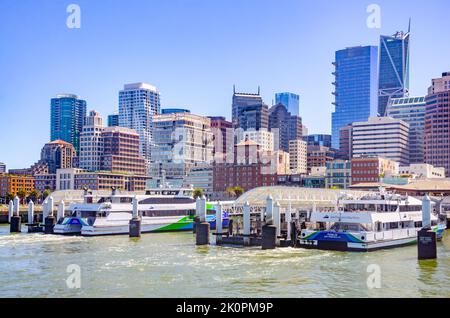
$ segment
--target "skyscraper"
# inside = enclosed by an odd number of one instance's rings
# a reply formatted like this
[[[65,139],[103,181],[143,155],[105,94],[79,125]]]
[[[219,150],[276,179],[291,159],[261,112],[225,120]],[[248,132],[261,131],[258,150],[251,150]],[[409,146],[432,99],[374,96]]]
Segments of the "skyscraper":
[[[386,112],[387,116],[405,121],[410,126],[409,139],[410,164],[423,163],[424,161],[424,145],[425,114],[426,106],[425,97],[421,97],[415,97],[393,98],[390,99]]]
[[[269,127],[270,131],[274,133],[275,138],[274,143],[275,150],[282,150],[289,153],[289,144],[290,140],[302,139],[302,122],[300,116],[293,116],[287,109],[285,105],[280,103],[271,107],[269,113]]]
[[[84,119],[86,115],[86,101],[79,98],[79,96],[71,94],[61,94],[51,99],[51,116],[50,120],[51,124],[51,141],[62,140],[72,144],[77,152],[79,151],[79,138],[82,130]]]
[[[119,115],[117,114],[110,114],[112,115],[108,115],[108,127],[115,127],[119,126]]]
[[[446,171],[446,176],[450,177],[450,139],[449,134],[450,112],[450,72],[443,73],[441,78],[433,79],[432,85],[428,90],[428,94],[426,97],[425,127],[424,148],[424,156],[425,162],[433,165],[436,167],[444,167]]]
[[[280,103],[286,106],[287,110],[292,114],[290,115],[299,116],[299,95],[292,93],[288,92],[285,92],[281,93],[277,93],[275,96],[275,104],[279,104]]]
[[[102,133],[104,129],[103,120],[99,113],[95,111],[90,111],[89,115],[85,119],[85,120],[82,132],[80,136],[79,168],[84,169],[90,171],[97,171],[101,170],[101,158],[103,150],[103,146]]]
[[[303,136],[303,140],[306,141],[308,146],[322,146],[326,147],[331,148],[331,135],[325,134],[310,134],[312,135]]]
[[[137,83],[125,85],[123,90],[119,92],[119,126],[136,130],[140,137],[140,153],[146,160],[148,166],[151,159],[152,131],[152,126],[153,116],[160,113],[160,93],[154,86],[144,83]]]
[[[366,46],[364,47],[353,47],[338,51],[336,53],[334,65],[336,69],[334,73],[335,79],[334,85],[336,91],[332,93],[335,95],[335,110],[332,114],[332,148],[339,149],[339,129],[356,121],[365,121],[370,117],[376,115],[377,109],[377,92],[378,82],[377,78],[378,50],[377,46]]]
[[[268,106],[264,104],[258,88],[258,94],[244,93],[237,93],[234,88],[232,103],[232,120],[234,129],[240,128],[244,130],[251,130],[268,129]]]
[[[380,36],[380,58],[379,71],[378,114],[381,116],[385,116],[389,98],[401,98],[409,95],[409,51],[410,32],[405,33],[403,32],[398,32],[391,36]]]

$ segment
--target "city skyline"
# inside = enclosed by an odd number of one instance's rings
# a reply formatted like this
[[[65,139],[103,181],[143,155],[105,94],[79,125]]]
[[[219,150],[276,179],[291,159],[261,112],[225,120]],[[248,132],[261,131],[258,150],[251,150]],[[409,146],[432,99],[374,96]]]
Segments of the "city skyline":
[[[346,6],[322,1],[312,4],[295,1],[284,1],[273,3],[258,1],[239,2],[239,11],[231,1],[210,3],[203,1],[194,1],[188,6],[179,1],[145,3],[141,1],[113,1],[104,15],[105,5],[78,0],[82,12],[82,27],[78,30],[66,29],[66,3],[59,1],[25,1],[20,5],[10,6],[7,0],[0,4],[1,30],[14,30],[0,33],[1,42],[14,44],[0,51],[0,68],[5,71],[0,74],[0,104],[3,118],[18,118],[17,114],[25,114],[20,119],[20,124],[26,127],[40,127],[30,135],[30,129],[17,129],[19,123],[10,120],[2,123],[0,132],[6,142],[0,159],[10,168],[20,168],[29,166],[38,159],[39,150],[48,140],[50,99],[60,93],[74,93],[87,101],[87,110],[97,110],[105,117],[118,111],[118,93],[126,83],[146,82],[156,86],[161,91],[163,108],[173,105],[184,105],[196,114],[231,118],[232,85],[236,84],[236,91],[254,92],[259,85],[264,102],[271,105],[276,93],[288,91],[301,95],[300,114],[310,133],[329,133],[332,109],[332,62],[335,51],[358,45],[378,45],[379,35],[389,35],[407,28],[408,18],[412,18],[411,64],[410,93],[414,96],[425,95],[432,79],[449,69],[445,57],[449,55],[450,45],[434,38],[432,30],[445,28],[445,8],[450,5],[444,1],[435,1],[427,7],[414,8],[414,1],[392,3],[379,1],[382,12],[382,29],[369,29],[366,24],[368,3],[350,1]],[[161,46],[157,51],[150,45],[138,44],[135,50],[118,49],[113,53],[111,44],[116,49],[114,38],[128,36],[136,43],[142,33],[133,31],[138,27],[156,27],[162,32],[153,34]],[[269,12],[283,12],[286,20],[265,27],[252,15],[255,11],[270,17]],[[145,13],[150,4],[161,10],[155,25],[147,21]],[[52,53],[55,47],[64,44],[73,48],[61,54]],[[261,52],[255,56],[253,47],[248,48],[246,40],[250,36]],[[273,49],[275,41],[287,40],[283,52]],[[227,18],[233,21],[246,18],[248,22],[230,26]],[[205,22],[192,23],[193,18],[206,14]],[[235,56],[232,45],[241,45],[244,49]],[[173,26],[163,20],[171,13],[170,22],[178,21]],[[304,43],[311,43],[312,51],[304,50]],[[20,21],[10,18],[18,15],[24,18]],[[212,30],[206,31],[204,26],[212,24]],[[29,25],[40,25],[31,31]],[[195,37],[182,38],[193,33]],[[122,18],[126,25],[117,22]]]

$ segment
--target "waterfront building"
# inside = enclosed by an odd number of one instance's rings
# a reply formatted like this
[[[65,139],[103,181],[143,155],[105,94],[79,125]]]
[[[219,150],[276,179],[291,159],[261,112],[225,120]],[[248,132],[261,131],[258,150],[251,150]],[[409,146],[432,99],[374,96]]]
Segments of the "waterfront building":
[[[250,140],[246,140],[235,145],[234,162],[229,162],[219,163],[215,162],[213,166],[213,178],[214,182],[213,189],[215,193],[225,193],[228,187],[240,186],[246,191],[259,187],[276,185],[278,181],[277,176],[289,167],[289,162],[287,154],[279,151],[271,152],[263,151],[260,145]]]
[[[109,171],[117,173],[126,173],[136,175],[146,175],[147,171],[146,160],[140,155],[139,148],[139,135],[135,130],[123,127],[109,127],[102,130],[101,169],[103,171]]]
[[[332,140],[331,135],[327,134],[313,134],[309,135],[305,135],[303,138],[304,141],[306,141],[308,146],[321,146],[325,147],[332,148]]]
[[[16,195],[19,190],[25,190],[27,194],[34,190],[34,180],[33,176],[27,175],[2,174],[0,175],[0,198],[6,199],[7,194],[11,194]]]
[[[290,166],[291,174],[307,174],[307,144],[305,141],[298,139],[295,140],[291,140],[289,143]]]
[[[450,113],[450,72],[443,73],[441,78],[433,79],[432,84],[429,88],[426,98],[424,150],[424,158],[425,162],[438,167],[445,167],[447,177],[450,177],[450,137],[449,133]]]
[[[353,157],[356,157],[364,155],[375,155],[394,160],[403,165],[409,165],[409,148],[408,144],[409,140],[409,125],[402,120],[389,117],[371,117],[368,121],[360,122],[353,122],[352,147]]]
[[[335,152],[329,148],[328,147],[320,146],[307,146],[307,169],[309,173],[311,172],[314,167],[326,167],[326,163],[335,159]]]
[[[0,173],[6,173],[6,164],[5,164],[2,162],[0,162]]]
[[[351,169],[351,161],[338,159],[326,163],[326,167],[325,188],[343,189],[347,189],[352,184]]]
[[[353,126],[351,125],[347,125],[343,127],[342,127],[339,132],[339,149],[337,153],[337,158],[339,159],[346,160],[350,160],[353,156],[352,146],[353,132]]]
[[[359,157],[354,157],[351,161],[351,169],[352,185],[362,183],[369,183],[380,182],[381,179],[386,177],[398,175],[399,171],[399,163],[390,159],[385,158],[377,156],[363,156]]]
[[[60,94],[51,99],[51,115],[50,120],[51,130],[50,134],[51,141],[62,140],[72,144],[77,152],[79,151],[79,140],[82,129],[87,107],[86,101],[79,98],[79,96],[71,94]]]
[[[178,108],[166,108],[161,110],[161,114],[167,114],[184,113],[190,113],[190,110],[186,109]]]
[[[275,104],[284,104],[288,111],[291,115],[300,117],[299,106],[299,95],[292,93],[288,92],[285,92],[281,93],[277,93],[275,96]]]
[[[153,117],[160,113],[160,94],[156,87],[146,83],[124,84],[124,89],[119,92],[119,126],[136,130],[140,137],[140,153],[146,160],[147,166],[150,162],[151,158],[152,134],[152,125]]]
[[[408,166],[400,166],[399,171],[399,175],[411,175],[419,179],[424,179],[445,178],[445,168],[441,167],[435,167],[429,164],[425,164],[415,163]]]
[[[138,191],[144,191],[146,186],[147,177],[142,175],[136,175],[106,172],[90,172],[80,169],[73,168],[69,169],[58,169],[56,175],[56,190],[82,190],[86,188],[93,190],[109,190],[113,187],[120,190],[137,192]]]
[[[379,116],[386,116],[386,110],[390,98],[401,98],[409,96],[409,62],[410,48],[409,44],[410,40],[410,31],[406,33],[402,32],[397,32],[391,36],[380,36],[380,54],[379,75],[378,112]]]
[[[426,104],[424,95],[423,97],[390,98],[386,112],[389,117],[400,119],[409,124],[409,145],[410,163],[424,163],[424,141],[425,119]]]
[[[211,130],[211,121],[209,118],[189,113],[176,113],[174,114],[155,115],[153,120],[154,130],[153,134],[152,161],[150,167],[150,175],[156,177],[161,177],[164,170],[168,178],[179,178],[183,179],[195,164],[210,163],[213,159],[213,136]]]
[[[377,75],[378,69],[378,47],[374,46],[366,46],[364,47],[355,47],[342,50],[336,52],[334,65],[336,70],[333,73],[335,80],[333,84],[335,88],[334,94],[335,98],[334,104],[335,110],[332,114],[332,148],[339,149],[339,130],[343,127],[357,121],[366,121],[369,117],[376,116],[377,111],[378,81]]]
[[[269,151],[274,151],[274,135],[272,132],[265,130],[248,130],[250,131],[245,131],[238,135],[238,142],[240,142],[246,140],[250,140],[255,142],[260,145],[262,150]]]
[[[209,116],[211,123],[211,130],[213,135],[214,143],[213,153],[215,161],[222,161],[225,157],[226,154],[230,154],[231,158],[233,156],[234,148],[234,131],[232,122],[227,121],[225,117],[219,116]]]
[[[204,193],[207,197],[211,197],[213,194],[213,169],[212,165],[204,164],[200,164],[202,165],[197,165],[190,170],[185,178],[183,183],[183,187],[191,187],[191,186],[195,189],[202,189]]]
[[[56,171],[55,173],[49,174],[39,174],[34,176],[34,183],[35,189],[39,191],[41,194],[45,192],[44,191],[48,190],[52,192],[56,190]]]
[[[104,129],[103,122],[102,118],[99,113],[95,111],[91,111],[85,119],[83,129],[80,135],[79,168],[90,171],[97,171],[101,170],[101,162],[103,147],[102,133]]]
[[[108,127],[115,127],[119,126],[119,114],[110,114],[112,115],[108,115],[108,124],[107,122]]]
[[[277,149],[287,152],[289,151],[289,141],[292,140],[302,139],[302,121],[300,117],[296,116],[292,116],[288,111],[285,105],[280,103],[271,107],[269,111],[269,127],[270,131],[274,133],[275,140],[274,143],[274,149],[279,150]]]
[[[268,106],[264,104],[258,88],[258,94],[246,93],[239,93],[234,89],[232,101],[232,116],[233,128],[236,129],[248,130],[252,129],[256,130],[263,129],[268,129]]]

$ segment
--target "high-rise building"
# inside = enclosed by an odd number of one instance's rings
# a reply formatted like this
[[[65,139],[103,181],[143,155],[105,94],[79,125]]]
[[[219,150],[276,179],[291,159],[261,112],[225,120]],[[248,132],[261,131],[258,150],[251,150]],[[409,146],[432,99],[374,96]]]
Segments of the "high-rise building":
[[[401,98],[409,95],[409,54],[410,48],[409,44],[410,40],[410,31],[406,33],[402,32],[398,32],[391,36],[380,36],[380,54],[379,75],[378,112],[379,116],[386,116],[386,109],[390,98]]]
[[[331,140],[331,135],[325,134],[313,134],[309,135],[303,136],[303,140],[306,141],[308,146],[321,146],[331,148],[332,145]]]
[[[426,98],[425,126],[424,149],[424,156],[425,162],[438,167],[445,167],[447,177],[450,177],[450,137],[449,133],[450,113],[450,72],[443,73],[441,78],[433,79],[432,84],[428,91]]]
[[[91,111],[85,119],[83,129],[80,135],[79,168],[89,171],[97,171],[101,170],[101,159],[103,151],[103,146],[102,133],[104,129],[103,120],[99,113],[95,111]]]
[[[213,136],[211,130],[211,122],[209,118],[189,113],[174,113],[154,116],[153,120],[154,128],[153,134],[152,161],[150,167],[150,175],[156,177],[162,177],[164,171],[167,178],[178,178],[183,179],[195,164],[207,163],[211,163],[213,158]]]
[[[274,151],[274,135],[273,133],[266,130],[251,130],[247,131],[244,131],[238,139],[238,143],[239,142],[246,140],[250,140],[260,145],[262,150],[267,151]]]
[[[252,129],[256,130],[263,129],[268,129],[268,106],[264,104],[258,88],[258,94],[244,93],[239,93],[234,90],[232,104],[232,117],[233,127],[236,129],[240,128],[244,130],[248,130]]]
[[[299,95],[292,93],[288,92],[285,92],[281,93],[277,93],[275,96],[275,104],[281,104],[285,105],[288,111],[289,112],[294,116],[300,116],[299,107]]]
[[[377,74],[378,66],[378,47],[374,46],[366,46],[364,47],[355,47],[337,51],[334,64],[336,70],[333,74],[336,78],[334,83],[335,89],[334,95],[335,99],[334,105],[336,110],[332,113],[332,148],[339,149],[339,129],[356,121],[364,121],[373,116],[376,116],[377,111],[378,81]]]
[[[386,112],[387,116],[402,120],[409,124],[409,144],[410,162],[411,164],[424,162],[424,141],[425,119],[426,104],[425,97],[406,97],[402,98],[390,98]]]
[[[79,151],[79,140],[83,125],[84,119],[86,115],[86,101],[79,98],[79,96],[71,94],[61,94],[51,99],[51,116],[50,120],[51,124],[51,141],[62,140],[72,144],[77,152]]]
[[[144,83],[126,84],[123,90],[119,92],[119,126],[136,130],[140,137],[140,152],[149,165],[151,158],[152,134],[152,125],[153,117],[160,113],[160,93],[154,86]]]
[[[287,109],[285,105],[280,103],[271,107],[269,113],[269,129],[273,133],[275,137],[275,141],[274,145],[276,150],[280,149],[286,152],[290,151],[289,150],[289,141],[292,140],[302,139],[302,119],[298,116],[293,116]]]
[[[0,173],[6,173],[6,164],[5,164],[2,162],[0,162]]]
[[[48,173],[52,174],[56,173],[56,170],[59,169],[72,168],[73,164],[73,159],[75,155],[75,149],[71,144],[61,140],[57,140],[48,143],[43,146],[41,153],[41,158],[39,162],[48,165]]]
[[[108,127],[115,127],[119,126],[119,115],[117,114],[110,114],[112,115],[108,115]]]
[[[345,160],[349,160],[353,157],[352,148],[353,129],[352,125],[348,125],[343,127],[342,127],[339,132],[339,149],[337,153],[337,158],[340,159]]]
[[[108,127],[103,130],[101,135],[102,139],[101,170],[119,173],[127,173],[137,175],[146,175],[147,171],[146,160],[139,154],[139,136],[135,130],[123,127]]]
[[[295,140],[290,140],[289,143],[290,166],[291,174],[307,174],[307,143],[300,139]]]
[[[335,159],[335,151],[327,147],[321,146],[307,146],[307,167],[309,174],[313,169],[314,168],[321,168],[325,169],[327,162],[331,161]]]
[[[234,151],[234,132],[232,123],[226,120],[226,118],[221,116],[212,116],[207,118],[209,118],[211,122],[211,130],[213,134],[214,144],[213,152],[214,156],[214,160],[223,160],[228,153],[232,158]]]
[[[359,157],[369,155],[382,157],[393,160],[403,165],[409,165],[409,148],[408,144],[409,136],[409,125],[402,120],[389,117],[372,117],[367,121],[353,123],[353,130],[352,147],[353,157]]]

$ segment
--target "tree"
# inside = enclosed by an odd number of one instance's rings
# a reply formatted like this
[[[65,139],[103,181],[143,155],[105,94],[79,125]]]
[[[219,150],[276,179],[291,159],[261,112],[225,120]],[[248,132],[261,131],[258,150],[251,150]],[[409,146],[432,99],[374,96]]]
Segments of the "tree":
[[[241,186],[238,186],[234,187],[234,192],[237,198],[241,196],[244,192],[244,190]]]
[[[43,200],[45,200],[49,195],[50,197],[51,191],[48,189],[46,189],[43,194],[42,197],[43,195]]]
[[[200,198],[204,195],[204,191],[202,189],[198,188],[196,188],[193,193],[193,196],[195,199]]]
[[[5,198],[6,200],[6,204],[9,204],[10,201],[13,201],[14,197],[14,194],[10,193],[7,193]]]
[[[24,189],[19,189],[21,190],[18,190],[17,195],[19,198],[22,205],[24,201],[24,200],[27,196],[27,191]]]
[[[234,197],[236,194],[234,188],[235,187],[229,187],[226,189],[226,193],[231,197]]]
[[[37,203],[37,202],[41,196],[41,194],[39,190],[35,189],[31,191],[28,197],[31,200],[35,203]]]

